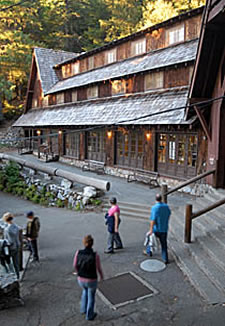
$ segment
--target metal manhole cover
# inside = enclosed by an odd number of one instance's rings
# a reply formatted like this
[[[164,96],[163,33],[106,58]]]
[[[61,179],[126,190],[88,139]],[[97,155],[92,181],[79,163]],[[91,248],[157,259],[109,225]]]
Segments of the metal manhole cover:
[[[162,262],[158,260],[154,259],[149,259],[144,261],[140,264],[140,268],[146,271],[151,272],[158,272],[164,270],[166,267],[166,265]]]
[[[158,293],[156,289],[155,289],[149,284],[138,276],[132,272],[126,272],[128,273],[121,274],[111,278],[103,281],[99,283],[98,288],[98,293],[104,302],[111,306],[111,308],[115,309],[121,306],[140,300]]]

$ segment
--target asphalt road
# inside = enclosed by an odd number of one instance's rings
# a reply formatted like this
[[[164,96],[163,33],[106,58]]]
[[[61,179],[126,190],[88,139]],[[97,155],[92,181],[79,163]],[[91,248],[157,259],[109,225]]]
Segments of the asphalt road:
[[[121,225],[121,235],[124,243],[125,249],[113,255],[107,255],[103,254],[107,236],[102,213],[89,213],[73,212],[65,209],[51,208],[45,208],[17,198],[11,195],[0,192],[0,216],[7,211],[11,211],[16,214],[22,214],[16,218],[16,224],[23,226],[26,222],[25,213],[29,210],[34,210],[41,220],[40,246],[40,254],[41,262],[39,266],[29,265],[24,276],[24,280],[21,284],[21,292],[26,305],[22,307],[0,311],[0,326],[63,326],[86,325],[90,323],[94,325],[115,326],[124,326],[128,325],[149,326],[179,325],[184,326],[223,326],[225,322],[225,306],[220,305],[212,306],[205,304],[183,275],[170,255],[171,262],[163,272],[151,273],[141,270],[139,265],[145,258],[142,254],[143,237],[149,224],[145,221],[124,218]],[[82,237],[87,234],[92,234],[95,240],[95,249],[99,252],[105,276],[107,278],[126,271],[132,271],[149,283],[158,290],[158,294],[135,303],[129,304],[114,311],[102,301],[100,297],[96,296],[96,310],[98,315],[95,321],[87,322],[79,313],[79,302],[81,291],[76,281],[76,277],[73,273],[72,264],[74,253],[76,249],[82,248]]]

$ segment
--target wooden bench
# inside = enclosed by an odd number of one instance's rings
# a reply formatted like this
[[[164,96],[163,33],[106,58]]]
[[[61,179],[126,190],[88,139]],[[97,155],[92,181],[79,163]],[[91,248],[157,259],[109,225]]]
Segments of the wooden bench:
[[[105,163],[100,161],[99,161],[90,160],[86,161],[82,167],[82,171],[89,171],[96,172],[98,174],[105,174]]]
[[[18,142],[17,150],[18,148],[18,153],[19,155],[32,154],[33,152],[32,148],[31,150],[30,144],[28,144],[25,142],[20,142],[19,144]]]
[[[149,185],[150,188],[157,187],[159,187],[158,179],[159,175],[158,172],[148,171],[149,170],[135,169],[137,170],[133,170],[133,173],[128,175],[127,182],[138,181]]]

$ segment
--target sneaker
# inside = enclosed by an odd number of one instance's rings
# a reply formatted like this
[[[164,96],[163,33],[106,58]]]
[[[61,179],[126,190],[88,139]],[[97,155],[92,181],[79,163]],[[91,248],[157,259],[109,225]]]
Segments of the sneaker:
[[[123,246],[114,248],[116,250],[124,249],[123,248]]]
[[[96,318],[97,314],[98,313],[94,313],[92,318],[91,318],[87,320],[92,321]]]
[[[113,254],[115,252],[111,250],[105,250],[104,253],[107,254]]]

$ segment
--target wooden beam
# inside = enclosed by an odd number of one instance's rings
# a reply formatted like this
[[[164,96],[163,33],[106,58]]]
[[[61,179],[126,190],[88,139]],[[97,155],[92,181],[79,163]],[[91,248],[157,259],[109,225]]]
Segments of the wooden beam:
[[[194,107],[194,108],[199,119],[204,131],[207,136],[208,139],[211,140],[211,134],[205,119],[201,111],[195,106]]]

